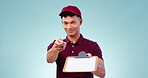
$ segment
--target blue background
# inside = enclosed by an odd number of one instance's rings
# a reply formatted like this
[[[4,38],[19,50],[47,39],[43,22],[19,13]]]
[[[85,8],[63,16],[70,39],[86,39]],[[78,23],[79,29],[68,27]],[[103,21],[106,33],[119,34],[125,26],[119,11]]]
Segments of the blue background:
[[[0,0],[0,78],[56,78],[56,63],[50,64],[46,62],[46,50],[48,45],[55,39],[61,38],[65,38],[66,34],[62,27],[60,18],[58,15],[62,8],[68,5],[74,5],[79,7],[82,12],[83,18],[83,23],[81,27],[81,33],[87,38],[97,42],[100,46],[103,52],[103,56],[105,64],[106,70],[106,78],[148,78],[148,60],[147,62],[148,53],[148,0]]]

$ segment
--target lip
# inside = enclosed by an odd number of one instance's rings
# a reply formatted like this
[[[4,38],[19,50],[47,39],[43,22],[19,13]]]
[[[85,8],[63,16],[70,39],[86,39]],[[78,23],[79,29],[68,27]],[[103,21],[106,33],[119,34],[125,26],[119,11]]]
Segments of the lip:
[[[68,30],[68,33],[71,33],[75,30]]]
[[[71,33],[74,31],[71,30],[67,32]]]

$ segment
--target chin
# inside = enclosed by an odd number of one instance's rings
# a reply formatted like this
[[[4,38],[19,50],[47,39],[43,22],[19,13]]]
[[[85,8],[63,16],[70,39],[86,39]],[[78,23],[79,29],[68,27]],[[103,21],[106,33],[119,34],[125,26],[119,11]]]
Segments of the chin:
[[[76,34],[71,33],[67,33],[68,36],[74,36]]]

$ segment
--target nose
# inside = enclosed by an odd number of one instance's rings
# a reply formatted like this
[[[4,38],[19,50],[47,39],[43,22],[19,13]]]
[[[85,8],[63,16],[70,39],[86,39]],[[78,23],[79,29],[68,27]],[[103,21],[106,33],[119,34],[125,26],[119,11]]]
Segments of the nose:
[[[67,28],[72,28],[71,24],[69,24],[68,23]]]

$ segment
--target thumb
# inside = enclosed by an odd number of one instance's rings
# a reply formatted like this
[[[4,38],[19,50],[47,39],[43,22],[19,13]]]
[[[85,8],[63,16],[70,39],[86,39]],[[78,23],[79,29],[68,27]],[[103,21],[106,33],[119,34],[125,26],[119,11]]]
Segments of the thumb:
[[[89,57],[92,57],[92,54],[90,53],[85,54]]]

